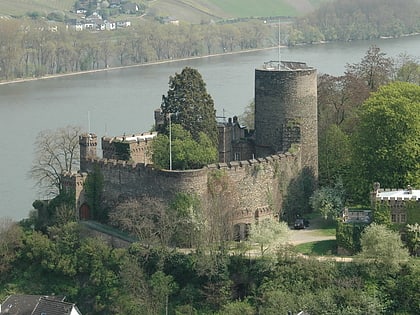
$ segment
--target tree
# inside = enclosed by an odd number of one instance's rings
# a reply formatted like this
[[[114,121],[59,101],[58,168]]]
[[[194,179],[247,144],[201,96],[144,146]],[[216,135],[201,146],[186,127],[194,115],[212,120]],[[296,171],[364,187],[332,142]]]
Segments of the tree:
[[[396,82],[382,87],[367,100],[361,108],[360,116],[360,122],[353,137],[353,168],[354,179],[353,189],[360,187],[362,196],[367,196],[371,183],[379,181],[384,187],[405,187],[410,184],[415,187],[420,185],[420,87],[411,83]]]
[[[344,183],[350,175],[351,157],[351,145],[350,138],[338,125],[331,125],[323,134],[319,136],[319,179],[320,185],[334,185],[334,182],[340,178],[342,178]]]
[[[326,186],[322,187],[315,192],[311,198],[311,203],[314,210],[321,213],[325,219],[329,218],[334,221],[338,217],[342,210],[345,202],[344,195],[344,190],[343,185],[341,180],[338,180],[333,187]]]
[[[402,243],[401,238],[398,232],[395,232],[389,229],[385,226],[373,223],[365,229],[361,237],[361,252],[358,256],[364,259],[372,260],[375,264],[379,272],[386,272],[391,274],[397,272],[400,268],[400,264],[409,261],[409,253]]]
[[[240,118],[243,123],[248,129],[253,130],[255,126],[254,127],[255,121],[255,101],[253,100],[247,105],[243,113],[240,117]]]
[[[180,247],[196,247],[201,243],[200,233],[203,229],[205,223],[202,214],[201,204],[198,196],[194,195],[194,194],[178,193],[171,203],[169,208],[171,221],[176,221],[174,233],[172,236],[172,244],[175,244]]]
[[[354,126],[354,118],[356,115],[356,109],[369,97],[369,90],[362,79],[355,76],[348,72],[343,76],[336,77],[329,75],[321,75],[318,80],[318,94],[319,124],[319,131],[320,135],[324,134],[332,124],[340,127],[344,130],[350,129],[353,124]]]
[[[77,263],[78,294],[76,298],[84,308],[88,309],[90,314],[110,314],[113,307],[113,302],[119,297],[120,283],[120,272],[124,250],[113,248],[109,246],[102,240],[98,238],[87,238],[81,241],[80,248],[77,249],[74,259]]]
[[[289,235],[289,228],[285,222],[279,222],[273,219],[265,219],[251,225],[250,233],[248,239],[250,243],[257,243],[260,247],[260,251],[261,257],[268,251],[272,251],[277,249],[288,239]]]
[[[143,200],[129,199],[116,206],[109,214],[109,221],[115,226],[129,233],[139,240],[143,245],[150,246],[160,244],[161,240],[157,223],[161,220],[165,212],[165,207],[163,203],[157,200],[146,198],[141,199]]]
[[[247,301],[234,301],[224,305],[223,310],[216,314],[225,315],[251,315],[256,314],[255,308]]]
[[[45,130],[40,132],[37,137],[35,144],[35,157],[29,174],[37,183],[39,189],[47,195],[57,195],[63,192],[62,174],[73,171],[78,166],[79,160],[79,136],[81,133],[81,127],[73,126],[69,126],[55,130]]]
[[[404,82],[408,82],[420,85],[420,65],[419,61],[415,57],[405,54],[400,54],[395,62],[396,66],[395,80]]]
[[[95,165],[93,172],[89,173],[87,178],[84,184],[85,194],[88,204],[92,211],[92,219],[100,221],[106,221],[106,213],[102,212],[101,203],[103,191],[104,179],[99,167]]]
[[[125,293],[118,296],[118,302],[114,303],[113,314],[125,314],[129,315],[146,314],[150,313],[151,301],[147,279],[145,274],[138,261],[138,257],[134,257],[133,255],[127,255],[126,259],[123,260],[119,275],[122,287],[119,289]]]
[[[169,296],[177,289],[177,285],[174,281],[173,277],[169,275],[165,275],[165,273],[161,271],[158,271],[152,275],[150,281],[149,280],[150,286],[151,296],[152,300],[151,303],[154,307],[154,311],[150,314],[162,314],[164,310],[166,315],[168,314],[168,310]]]
[[[418,254],[420,246],[420,226],[417,222],[413,224],[407,224],[406,228],[407,238],[407,246],[409,247],[410,251],[414,256],[418,256]]]
[[[372,222],[389,227],[391,226],[391,210],[388,203],[383,203],[379,202],[375,204],[375,208],[373,210],[373,215]]]
[[[24,237],[22,229],[14,222],[9,218],[0,218],[0,279],[7,275],[8,271],[13,267],[13,263],[17,256],[18,252],[23,245],[23,239]]]
[[[205,228],[202,232],[204,244],[202,245],[213,246],[224,251],[226,248],[226,242],[233,239],[233,230],[234,232],[233,220],[236,214],[239,210],[237,187],[235,183],[224,170],[214,170],[208,174],[207,181],[207,197],[203,204],[203,214],[206,224]]]
[[[386,57],[386,54],[380,51],[380,48],[374,45],[370,47],[365,56],[360,63],[354,64],[347,64],[347,71],[351,74],[360,79],[364,80],[366,84],[371,91],[375,91],[382,85],[386,84],[390,81],[392,73],[393,67],[393,62],[391,58]]]
[[[172,122],[179,124],[186,130],[191,133],[194,140],[198,141],[200,136],[200,132],[204,132],[209,138],[212,144],[216,147],[218,142],[218,135],[213,98],[207,92],[205,84],[200,73],[196,69],[185,67],[180,74],[176,73],[175,76],[171,76],[169,82],[169,88],[167,96],[162,96],[162,104],[161,106],[162,114],[165,118],[165,123],[158,131],[168,134],[167,126],[169,122],[169,114]]]
[[[218,153],[216,148],[212,143],[208,136],[203,132],[199,132],[198,139],[194,140],[191,134],[180,125],[178,124],[171,124],[171,148],[169,148],[169,137],[164,134],[159,134],[155,141],[153,141],[152,148],[153,153],[152,158],[154,165],[163,169],[169,169],[170,161],[170,154],[169,150],[171,150],[172,168],[181,170],[190,169],[197,169],[209,164],[216,162],[218,158]]]

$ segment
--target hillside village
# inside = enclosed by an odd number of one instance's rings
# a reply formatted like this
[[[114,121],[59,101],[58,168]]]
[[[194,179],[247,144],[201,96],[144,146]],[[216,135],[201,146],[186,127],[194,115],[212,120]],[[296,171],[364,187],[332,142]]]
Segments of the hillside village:
[[[102,8],[100,2],[92,2],[88,0],[76,1],[74,12],[78,15],[78,18],[67,20],[67,27],[72,30],[77,31],[89,30],[90,31],[105,31],[103,30],[111,31],[123,28],[131,27],[131,21],[125,20],[111,21],[112,17],[105,19],[98,13]],[[141,13],[141,7],[137,4],[129,1],[111,0],[109,3],[109,8],[121,14],[130,15],[136,15]]]

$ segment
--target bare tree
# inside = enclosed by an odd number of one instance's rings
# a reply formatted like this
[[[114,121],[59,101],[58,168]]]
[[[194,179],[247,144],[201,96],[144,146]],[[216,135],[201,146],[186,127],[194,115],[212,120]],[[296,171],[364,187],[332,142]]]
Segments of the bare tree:
[[[386,57],[385,53],[381,52],[379,47],[374,45],[370,47],[365,56],[360,63],[352,64],[346,64],[347,72],[364,81],[371,91],[375,91],[382,85],[386,84],[390,82],[393,70],[393,62],[392,58]]]
[[[234,182],[231,180],[226,172],[219,170],[217,170],[209,174],[207,185],[208,196],[204,203],[204,215],[206,228],[203,236],[205,245],[214,245],[218,248],[224,249],[226,242],[233,239],[234,229],[233,220],[235,215],[239,209],[238,202],[239,198],[237,194],[237,188]]]
[[[149,198],[144,198],[140,200],[131,199],[119,204],[116,208],[109,213],[109,220],[112,224],[136,237],[140,242],[147,246],[160,244],[166,246],[170,237],[170,228],[164,224],[167,222],[165,205],[161,201]]]
[[[66,172],[71,172],[79,165],[79,136],[83,128],[75,126],[68,126],[54,130],[49,130],[41,131],[38,135],[35,144],[35,157],[31,169],[29,173],[30,177],[34,179],[40,191],[48,195],[56,195],[62,192],[63,188],[62,179],[62,174]]]
[[[409,55],[406,53],[401,53],[395,60],[395,68],[394,79],[397,81],[409,82],[411,83],[420,85],[420,59],[416,57]]]

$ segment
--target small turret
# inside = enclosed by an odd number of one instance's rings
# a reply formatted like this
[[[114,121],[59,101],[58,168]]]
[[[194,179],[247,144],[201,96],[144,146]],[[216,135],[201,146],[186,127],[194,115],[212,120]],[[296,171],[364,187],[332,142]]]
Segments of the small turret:
[[[80,154],[80,170],[83,171],[87,171],[86,166],[86,161],[97,157],[97,137],[95,134],[91,133],[85,133],[79,136]]]

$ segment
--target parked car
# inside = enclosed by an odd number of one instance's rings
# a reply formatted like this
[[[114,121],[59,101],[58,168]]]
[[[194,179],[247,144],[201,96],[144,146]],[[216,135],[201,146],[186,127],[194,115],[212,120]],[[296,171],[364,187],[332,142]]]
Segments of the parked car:
[[[305,229],[305,224],[304,219],[296,219],[294,225],[294,229]]]

